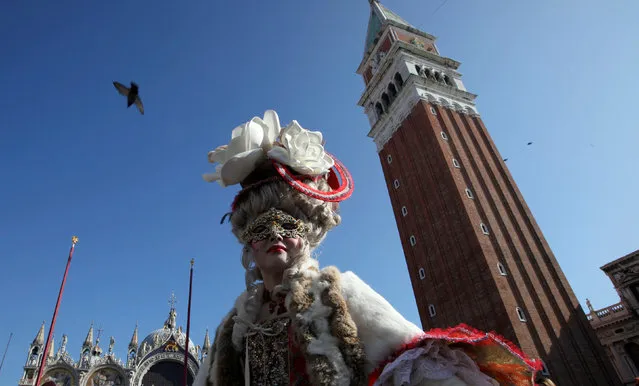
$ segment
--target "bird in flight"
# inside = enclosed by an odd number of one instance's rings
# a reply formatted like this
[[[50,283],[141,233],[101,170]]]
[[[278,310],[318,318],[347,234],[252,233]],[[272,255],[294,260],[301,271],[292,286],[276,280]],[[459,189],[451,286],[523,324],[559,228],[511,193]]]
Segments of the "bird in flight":
[[[144,115],[144,109],[143,104],[139,96],[139,88],[137,84],[133,82],[131,82],[130,88],[114,80],[113,84],[117,90],[120,94],[127,97],[127,107],[129,107],[134,104],[135,104],[141,114]]]
[[[528,143],[527,141],[527,146],[529,146],[533,144],[533,141],[529,141]],[[503,158],[503,162],[507,162],[509,158]]]

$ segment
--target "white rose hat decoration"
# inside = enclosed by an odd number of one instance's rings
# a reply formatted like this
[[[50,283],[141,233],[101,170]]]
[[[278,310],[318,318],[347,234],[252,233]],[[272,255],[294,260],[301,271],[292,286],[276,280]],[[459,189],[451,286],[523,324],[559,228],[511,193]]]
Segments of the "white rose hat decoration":
[[[279,145],[272,148],[268,153],[268,157],[271,159],[288,166],[297,172],[303,175],[316,176],[327,173],[334,164],[334,159],[324,151],[322,140],[322,133],[318,131],[313,132],[302,128],[297,121],[293,121],[281,132]]]
[[[330,202],[338,202],[347,199],[353,192],[353,181],[349,172],[337,159],[326,152],[323,145],[322,132],[306,130],[295,120],[283,129],[281,128],[279,118],[274,110],[266,110],[263,118],[255,117],[248,122],[235,128],[232,132],[231,143],[221,146],[208,153],[209,162],[217,165],[214,173],[204,174],[203,178],[208,182],[216,181],[223,187],[234,185],[250,179],[248,177],[268,160],[272,162],[273,176],[279,176],[295,189],[311,197]],[[326,192],[315,189],[302,182],[306,179],[325,178],[333,191]],[[250,187],[245,187],[238,195],[236,199]]]
[[[215,173],[206,174],[202,177],[208,182],[218,181],[221,186],[225,187],[239,183],[251,173],[259,163],[263,161],[267,152],[271,150],[276,139],[279,135],[281,130],[278,116],[275,111],[269,110],[264,113],[264,118],[255,117],[250,121],[232,130],[232,138],[230,144],[221,146],[208,153],[209,162],[218,164]]]

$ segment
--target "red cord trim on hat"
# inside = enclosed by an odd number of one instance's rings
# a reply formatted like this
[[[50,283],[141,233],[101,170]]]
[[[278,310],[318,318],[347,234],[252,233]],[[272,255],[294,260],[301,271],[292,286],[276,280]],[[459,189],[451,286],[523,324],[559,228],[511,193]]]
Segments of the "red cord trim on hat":
[[[354,183],[351,174],[341,162],[336,158],[329,154],[334,161],[334,167],[330,169],[326,175],[314,176],[295,175],[284,165],[272,160],[273,165],[278,174],[277,176],[270,177],[247,186],[238,192],[231,206],[232,211],[235,211],[238,203],[245,195],[249,191],[258,188],[262,185],[282,179],[293,188],[302,193],[310,197],[327,202],[340,202],[349,198],[352,194],[354,187]],[[304,179],[310,179],[317,183],[322,178],[326,178],[328,184],[332,191],[326,192],[313,188],[303,182]]]
[[[334,161],[334,167],[330,169],[327,176],[327,180],[332,191],[326,192],[313,188],[303,182],[303,179],[310,177],[293,175],[286,166],[275,161],[272,161],[276,170],[280,175],[290,186],[308,196],[326,202],[340,202],[349,198],[353,194],[354,184],[351,174],[339,160],[330,154],[329,155]],[[340,176],[341,184],[338,182],[335,172]]]

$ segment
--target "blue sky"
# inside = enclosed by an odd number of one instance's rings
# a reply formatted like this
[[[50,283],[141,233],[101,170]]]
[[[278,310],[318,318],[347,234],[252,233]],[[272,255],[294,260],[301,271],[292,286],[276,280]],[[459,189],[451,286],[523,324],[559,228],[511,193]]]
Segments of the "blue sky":
[[[18,381],[29,345],[43,320],[49,324],[72,234],[80,236],[57,323],[56,338],[69,333],[69,350],[76,360],[91,320],[103,329],[104,342],[115,335],[116,353],[123,356],[137,320],[141,336],[163,325],[172,289],[176,292],[180,324],[185,324],[189,259],[196,258],[191,337],[200,345],[207,326],[213,330],[243,287],[240,247],[221,220],[237,190],[203,182],[200,175],[211,170],[205,156],[210,149],[228,142],[232,128],[269,108],[277,110],[284,124],[295,118],[304,127],[324,131],[328,150],[339,156],[355,176],[356,188],[353,197],[342,205],[343,224],[331,233],[319,252],[321,263],[357,272],[410,320],[420,323],[388,196],[365,114],[356,104],[365,86],[355,71],[361,59],[369,9],[366,0],[342,2],[246,1],[235,4],[197,0],[182,4],[167,0],[114,2],[2,2],[0,9],[0,137],[0,290],[3,296],[0,318],[0,347],[3,351],[10,332],[15,333],[0,378],[2,385]],[[639,248],[639,202],[636,198],[639,135],[634,94],[638,87],[639,31],[637,2],[562,1],[543,0],[532,2],[450,0],[434,15],[440,1],[388,0],[383,3],[422,30],[437,36],[440,53],[460,61],[466,87],[478,95],[478,108],[513,175],[582,304],[588,296],[597,309],[619,301],[615,291],[599,266]],[[114,80],[139,83],[147,115],[129,109],[110,83]]]

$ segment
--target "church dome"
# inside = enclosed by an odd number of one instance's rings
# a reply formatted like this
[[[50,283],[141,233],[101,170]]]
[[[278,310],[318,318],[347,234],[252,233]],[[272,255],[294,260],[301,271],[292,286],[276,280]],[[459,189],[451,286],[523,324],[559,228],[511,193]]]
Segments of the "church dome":
[[[177,315],[175,310],[172,306],[169,315],[162,328],[155,330],[145,337],[139,347],[140,353],[145,356],[161,348],[165,351],[171,351],[176,352],[184,349],[186,340],[186,334],[182,331],[182,327],[176,328],[176,319]],[[189,353],[195,358],[199,357],[196,346],[190,338],[189,340]]]
[[[186,339],[186,335],[180,328],[174,329],[163,327],[152,332],[144,338],[140,346],[140,350],[148,346],[148,352],[144,353],[146,354],[155,350],[158,348],[166,346],[166,349],[170,350],[173,348],[173,344],[177,344],[180,349],[184,349]],[[189,353],[197,358],[198,353],[197,353],[195,345],[191,339],[189,339]]]

